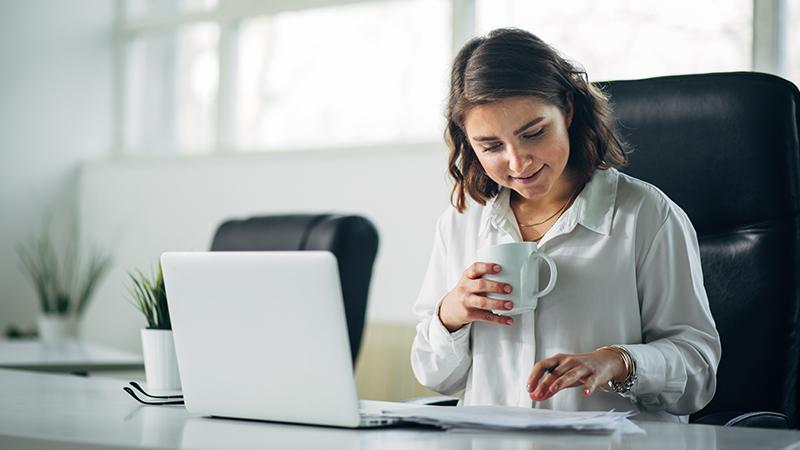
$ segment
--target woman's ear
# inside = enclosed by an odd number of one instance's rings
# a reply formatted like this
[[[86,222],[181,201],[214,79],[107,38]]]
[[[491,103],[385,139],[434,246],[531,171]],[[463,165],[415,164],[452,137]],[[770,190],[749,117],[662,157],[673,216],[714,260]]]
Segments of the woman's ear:
[[[566,128],[569,129],[572,121],[574,109],[573,106],[573,92],[566,92],[566,105],[567,109],[566,120]]]

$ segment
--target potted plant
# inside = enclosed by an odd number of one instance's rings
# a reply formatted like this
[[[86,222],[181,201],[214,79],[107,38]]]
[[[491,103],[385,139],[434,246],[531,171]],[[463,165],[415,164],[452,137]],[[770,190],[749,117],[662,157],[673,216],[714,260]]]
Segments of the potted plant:
[[[87,306],[99,283],[111,266],[111,256],[95,250],[91,253],[87,266],[83,267],[77,231],[68,242],[63,258],[59,257],[54,244],[46,230],[40,236],[27,244],[18,246],[17,250],[23,271],[35,289],[40,305],[40,314],[37,321],[40,338],[46,342],[56,342],[68,338],[73,338],[77,336],[78,321]]]
[[[146,378],[148,387],[155,390],[179,390],[181,386],[177,365],[166,293],[161,265],[159,263],[157,275],[148,277],[141,272],[128,273],[133,285],[129,288],[131,302],[144,315],[147,322],[147,327],[141,330],[141,335]]]

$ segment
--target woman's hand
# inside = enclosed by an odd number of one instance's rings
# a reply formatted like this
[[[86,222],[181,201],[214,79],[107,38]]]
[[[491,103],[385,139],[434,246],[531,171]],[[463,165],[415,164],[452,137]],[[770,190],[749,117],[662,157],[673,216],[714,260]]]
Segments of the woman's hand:
[[[502,269],[498,264],[477,262],[467,268],[456,287],[443,298],[439,311],[439,318],[443,325],[451,332],[455,331],[469,323],[479,321],[508,325],[513,324],[513,319],[492,313],[492,310],[510,310],[514,307],[512,301],[497,300],[488,298],[482,294],[496,293],[507,294],[512,292],[512,287],[507,284],[481,278],[485,274],[499,273]]]
[[[615,351],[606,349],[600,349],[592,352],[572,355],[559,354],[540,361],[535,364],[527,382],[527,390],[532,400],[541,401],[548,399],[562,389],[579,386],[583,387],[583,396],[589,396],[600,386],[607,384],[609,380],[621,382],[628,375],[623,358]]]

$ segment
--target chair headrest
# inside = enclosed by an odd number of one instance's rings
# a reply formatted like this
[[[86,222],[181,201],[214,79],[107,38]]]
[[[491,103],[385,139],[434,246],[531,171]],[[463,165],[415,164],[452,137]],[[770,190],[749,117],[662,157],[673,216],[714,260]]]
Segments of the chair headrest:
[[[672,76],[638,80],[598,83],[610,96],[621,133],[634,148],[629,166],[621,170],[656,185],[686,211],[699,231],[722,230],[742,224],[761,222],[791,215],[798,211],[798,184],[798,119],[800,115],[800,95],[796,86],[788,81],[772,75],[747,72]]]

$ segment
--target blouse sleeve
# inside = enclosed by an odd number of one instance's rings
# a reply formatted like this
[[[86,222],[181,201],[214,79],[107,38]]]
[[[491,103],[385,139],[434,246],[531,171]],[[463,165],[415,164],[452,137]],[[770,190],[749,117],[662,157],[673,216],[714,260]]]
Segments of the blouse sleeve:
[[[720,339],[709,307],[707,295],[704,287],[698,240],[694,228],[684,212],[674,203],[637,266],[637,290],[641,306],[642,344],[624,345],[636,362],[638,380],[630,393],[641,406],[649,410],[663,410],[677,415],[691,414],[701,409],[712,399],[716,388],[716,373],[721,355]]]
[[[439,319],[438,311],[442,299],[450,289],[447,284],[446,257],[446,249],[442,227],[443,218],[440,218],[437,227],[431,256],[421,289],[413,310],[420,320],[416,328],[416,333],[411,352],[411,367],[418,381],[424,386],[434,391],[448,395],[453,394],[465,388],[467,375],[471,364],[470,337],[470,323],[451,334]]]

